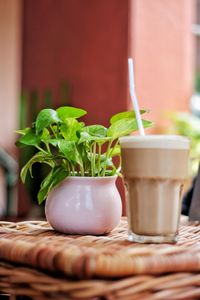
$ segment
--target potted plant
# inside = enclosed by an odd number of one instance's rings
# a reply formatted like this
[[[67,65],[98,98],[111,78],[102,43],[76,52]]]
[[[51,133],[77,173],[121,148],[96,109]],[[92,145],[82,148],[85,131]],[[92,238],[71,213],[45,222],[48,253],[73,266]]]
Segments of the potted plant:
[[[24,183],[29,171],[31,175],[33,163],[43,163],[48,165],[50,169],[49,173],[41,184],[38,196],[39,205],[46,199],[45,209],[46,217],[49,222],[55,230],[67,233],[90,234],[102,234],[110,231],[119,223],[121,215],[121,200],[115,184],[115,180],[120,173],[120,160],[117,167],[113,161],[114,156],[120,157],[120,148],[118,138],[122,136],[127,135],[137,130],[137,124],[134,111],[122,112],[111,117],[109,128],[99,125],[94,125],[86,126],[83,122],[78,119],[86,114],[85,110],[73,107],[63,106],[55,110],[50,108],[42,109],[38,114],[31,128],[16,131],[21,135],[17,142],[17,146],[23,147],[30,146],[36,147],[38,151],[25,165],[21,171],[21,178]],[[152,123],[146,120],[143,120],[144,127],[150,127]],[[147,112],[143,109],[141,113]]]

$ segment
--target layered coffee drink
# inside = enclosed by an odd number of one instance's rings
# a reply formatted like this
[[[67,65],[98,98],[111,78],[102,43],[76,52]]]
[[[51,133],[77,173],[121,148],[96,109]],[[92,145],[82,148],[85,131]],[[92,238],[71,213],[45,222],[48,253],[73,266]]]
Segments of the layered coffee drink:
[[[177,238],[181,207],[181,194],[184,182],[188,175],[188,165],[189,141],[186,137],[166,135],[149,135],[147,136],[130,136],[120,138],[121,149],[122,153],[122,171],[126,188],[127,212],[129,227],[129,240],[141,242],[175,242]]]

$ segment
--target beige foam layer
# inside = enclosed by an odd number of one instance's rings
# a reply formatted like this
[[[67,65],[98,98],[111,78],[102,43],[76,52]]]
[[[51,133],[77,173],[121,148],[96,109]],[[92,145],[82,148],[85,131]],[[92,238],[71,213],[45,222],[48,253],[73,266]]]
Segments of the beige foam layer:
[[[188,157],[189,151],[186,149],[160,149],[156,148],[152,149],[142,148],[139,149],[135,148],[122,148],[122,170],[124,177],[129,178],[150,178],[154,179],[158,178],[185,179],[188,177]]]
[[[118,140],[120,140],[120,144],[122,148],[145,148],[172,149],[189,149],[190,144],[190,140],[187,138],[182,136],[176,135],[147,135],[145,136],[130,136],[122,137]]]

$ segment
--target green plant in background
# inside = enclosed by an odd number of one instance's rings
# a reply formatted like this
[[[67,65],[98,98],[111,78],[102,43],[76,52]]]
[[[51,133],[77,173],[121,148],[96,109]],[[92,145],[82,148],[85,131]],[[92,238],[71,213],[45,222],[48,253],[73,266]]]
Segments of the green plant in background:
[[[200,93],[200,73],[197,72],[195,76],[195,91],[196,93]]]
[[[122,112],[115,115],[110,119],[110,126],[107,128],[101,125],[93,125],[87,126],[78,119],[87,113],[85,110],[68,106],[62,106],[55,110],[50,108],[42,109],[38,114],[35,121],[32,126],[16,131],[21,135],[16,144],[21,147],[31,146],[37,149],[37,153],[32,156],[21,170],[21,178],[24,183],[29,171],[32,175],[32,166],[36,163],[42,163],[46,164],[50,167],[50,171],[41,184],[38,196],[39,203],[43,202],[51,190],[67,176],[90,176],[94,177],[103,176],[112,176],[120,174],[120,162],[118,168],[113,161],[113,157],[117,156],[120,157],[119,137],[130,134],[138,129],[135,113],[132,111]],[[143,119],[144,128],[152,126],[152,122]],[[141,110],[142,115],[147,111]]]
[[[200,118],[196,117],[190,113],[184,112],[174,112],[169,114],[169,120],[170,118],[172,124],[171,125],[170,130],[169,128],[170,133],[173,133],[186,136],[187,137],[191,140],[190,163],[190,172],[191,176],[195,176],[197,173],[200,160]]]

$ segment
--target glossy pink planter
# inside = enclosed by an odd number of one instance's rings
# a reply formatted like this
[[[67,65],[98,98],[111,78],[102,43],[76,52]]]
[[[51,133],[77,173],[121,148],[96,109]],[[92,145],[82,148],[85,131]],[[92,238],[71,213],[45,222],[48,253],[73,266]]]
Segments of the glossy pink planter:
[[[90,234],[97,235],[107,233],[114,229],[119,224],[122,212],[122,207],[120,195],[115,185],[116,177],[68,177],[50,193],[47,199],[45,209],[46,217],[48,221],[55,230],[65,233],[80,234]]]

